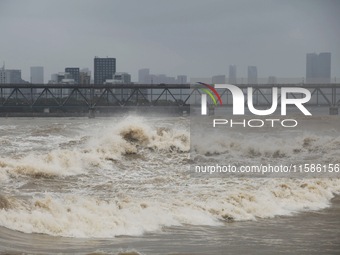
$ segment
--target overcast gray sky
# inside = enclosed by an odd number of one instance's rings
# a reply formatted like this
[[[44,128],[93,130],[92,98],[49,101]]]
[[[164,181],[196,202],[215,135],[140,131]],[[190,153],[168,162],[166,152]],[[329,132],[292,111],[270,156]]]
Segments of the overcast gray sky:
[[[125,71],[132,74],[133,80],[137,79],[138,68],[150,67],[152,73],[158,74],[162,73],[172,76],[179,74],[186,74],[190,77],[208,77],[218,74],[228,74],[229,64],[236,64],[238,76],[246,77],[247,65],[257,65],[259,78],[274,75],[278,77],[304,77],[306,52],[332,52],[332,77],[336,76],[340,79],[340,1],[321,0],[319,1],[307,0],[188,0],[59,0],[0,0],[0,62],[6,61],[6,69],[22,69],[24,79],[29,80],[29,66],[45,66],[45,80],[50,79],[50,74],[63,71],[66,66],[87,67],[93,70],[93,56],[106,57],[117,57],[117,71]]]

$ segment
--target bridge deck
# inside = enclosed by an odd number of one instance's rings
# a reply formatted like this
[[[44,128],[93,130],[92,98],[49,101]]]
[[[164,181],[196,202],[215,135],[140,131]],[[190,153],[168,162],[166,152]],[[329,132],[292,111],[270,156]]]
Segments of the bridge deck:
[[[78,84],[0,84],[0,111],[15,110],[30,110],[48,108],[68,109],[72,108],[93,109],[97,107],[150,106],[187,106],[191,104],[200,104],[201,93],[198,84],[112,84],[102,85],[92,84],[88,85]],[[271,106],[272,100],[272,87],[300,87],[305,88],[311,91],[312,98],[306,105],[321,106],[340,107],[340,84],[299,84],[239,84],[237,85],[246,95],[248,87],[253,87],[253,100],[254,106]],[[218,90],[223,100],[223,104],[228,105],[232,104],[232,96],[229,90],[223,89]],[[291,93],[288,96],[292,98],[300,97],[300,95]]]

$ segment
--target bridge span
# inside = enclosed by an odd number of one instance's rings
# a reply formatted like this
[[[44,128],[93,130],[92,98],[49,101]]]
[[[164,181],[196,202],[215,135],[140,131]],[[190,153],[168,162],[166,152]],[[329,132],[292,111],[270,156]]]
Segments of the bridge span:
[[[53,111],[67,112],[70,111],[94,111],[98,109],[104,110],[121,108],[142,107],[168,107],[183,109],[187,108],[191,105],[200,105],[201,91],[198,84],[112,84],[102,85],[92,84],[88,85],[78,84],[0,84],[0,112],[13,112],[30,111],[34,112]],[[330,114],[338,114],[338,109],[340,105],[340,83],[324,84],[305,84],[301,83],[297,84],[236,84],[246,95],[248,87],[253,87],[253,106],[270,107],[272,103],[272,87],[302,87],[310,90],[312,97],[306,106],[319,106],[330,107]],[[229,90],[219,88],[218,92],[222,97],[224,105],[232,105],[232,96]],[[296,98],[303,95],[290,93],[289,97]]]

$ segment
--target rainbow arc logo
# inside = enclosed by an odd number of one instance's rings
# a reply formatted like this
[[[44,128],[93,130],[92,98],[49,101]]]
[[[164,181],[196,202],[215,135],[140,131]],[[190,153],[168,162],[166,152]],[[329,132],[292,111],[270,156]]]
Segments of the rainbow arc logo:
[[[207,115],[207,96],[205,95],[209,95],[215,106],[216,104],[217,106],[217,100],[221,106],[223,103],[221,97],[218,93],[214,87],[208,84],[200,82],[196,82],[202,86],[198,88],[203,92],[201,98],[201,114],[203,115]]]

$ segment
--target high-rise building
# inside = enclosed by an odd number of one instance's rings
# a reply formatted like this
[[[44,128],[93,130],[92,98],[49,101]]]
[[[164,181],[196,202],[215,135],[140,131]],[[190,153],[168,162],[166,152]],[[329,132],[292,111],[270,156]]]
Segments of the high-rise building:
[[[79,74],[79,83],[85,85],[87,85],[91,83],[91,72],[86,68],[87,69],[82,69]]]
[[[257,71],[257,67],[255,66],[248,66],[248,84],[257,84],[258,82]]]
[[[5,84],[6,82],[6,76],[5,67],[3,66],[0,70],[0,84]]]
[[[138,83],[143,84],[145,84],[152,83],[150,74],[150,70],[151,69],[145,68],[138,70]]]
[[[154,75],[150,75],[150,69],[146,68],[145,68],[138,70],[138,83],[141,84],[154,84],[156,83]],[[149,93],[150,94],[148,89],[141,89],[141,91],[146,97]]]
[[[306,82],[309,83],[330,83],[331,77],[331,53],[326,52],[318,54],[314,53],[308,53],[306,56]]]
[[[110,57],[103,58],[95,57],[94,60],[94,83],[97,84],[104,84],[105,81],[109,79],[112,79],[114,74],[116,73],[116,59],[114,58],[108,58]]]
[[[26,81],[22,80],[21,75],[21,70],[11,70],[2,68],[1,70],[0,68],[0,83],[3,84],[19,84],[26,83]]]
[[[68,67],[66,68],[65,69],[65,73],[69,73],[72,80],[73,79],[74,79],[74,83],[77,84],[81,83],[80,82],[80,69],[76,67]]]
[[[35,67],[30,67],[30,82],[33,84],[43,84],[44,82],[44,68],[41,66],[33,66]]]
[[[224,75],[215,75],[217,76],[213,76],[212,79],[212,83],[215,84],[224,84],[226,81],[226,76]]]
[[[28,83],[22,79],[21,76],[21,70],[13,70],[5,69],[4,65],[0,70],[0,84],[17,84]],[[7,88],[2,90],[4,96],[9,96],[12,90],[12,89]],[[20,90],[26,94],[27,94],[27,91],[25,90]]]
[[[229,68],[229,84],[237,84],[237,74],[236,70],[237,70],[235,65],[230,65]]]

